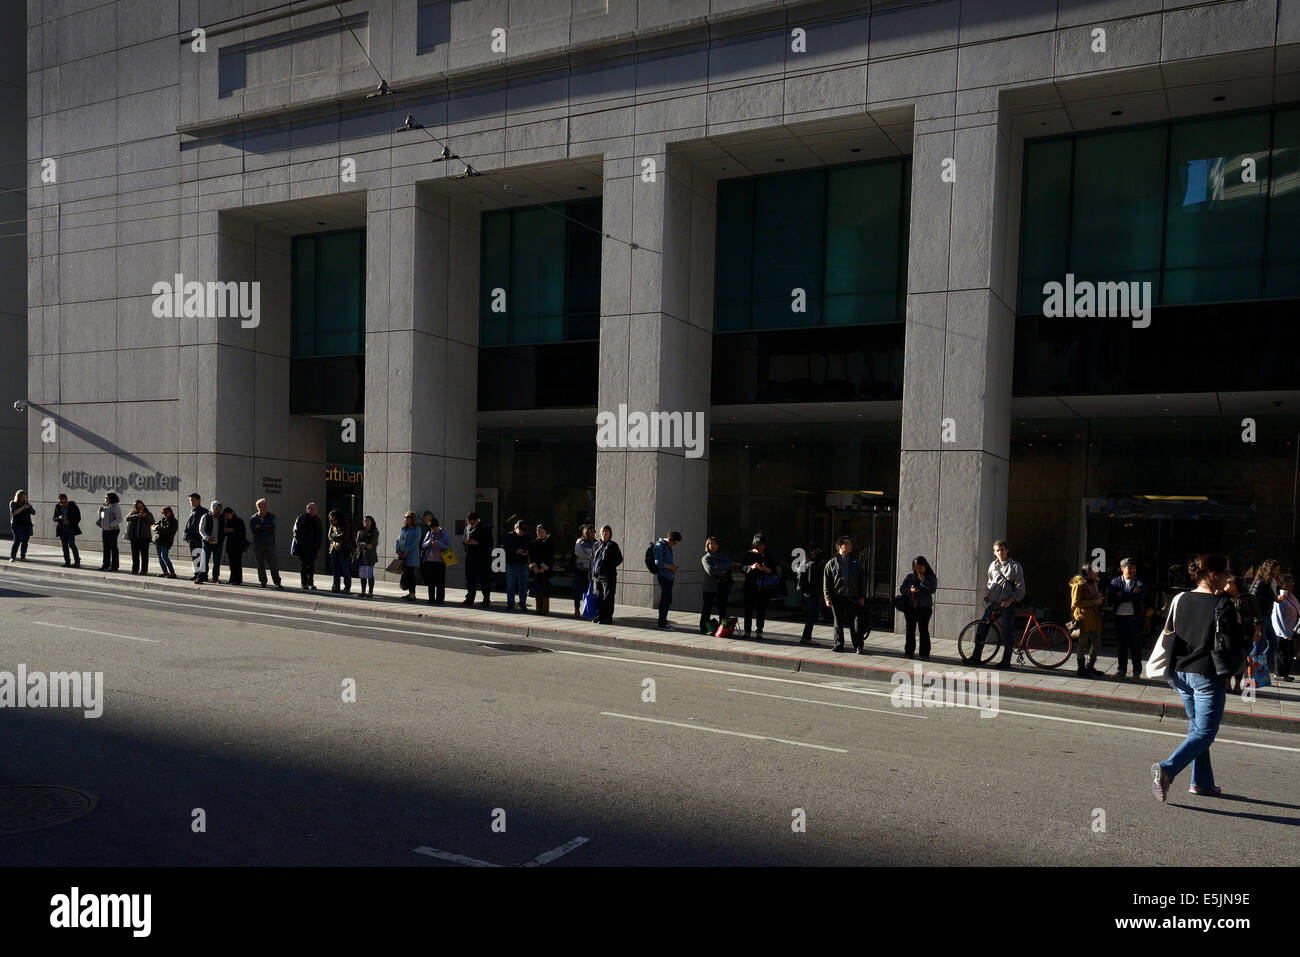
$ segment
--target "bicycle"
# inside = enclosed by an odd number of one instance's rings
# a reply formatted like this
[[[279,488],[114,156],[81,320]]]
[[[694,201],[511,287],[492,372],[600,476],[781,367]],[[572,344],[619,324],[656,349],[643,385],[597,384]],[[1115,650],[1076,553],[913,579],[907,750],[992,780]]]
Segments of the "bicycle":
[[[1024,665],[1026,655],[1035,666],[1046,669],[1057,668],[1069,660],[1072,644],[1070,634],[1062,626],[1048,622],[1039,622],[1032,611],[1016,613],[1015,618],[1027,618],[1023,632],[1013,647],[1016,663]],[[958,637],[958,650],[963,662],[968,664],[974,661],[976,638],[979,629],[987,624],[988,632],[977,664],[990,663],[1003,646],[999,609],[990,601],[984,615],[965,626]]]

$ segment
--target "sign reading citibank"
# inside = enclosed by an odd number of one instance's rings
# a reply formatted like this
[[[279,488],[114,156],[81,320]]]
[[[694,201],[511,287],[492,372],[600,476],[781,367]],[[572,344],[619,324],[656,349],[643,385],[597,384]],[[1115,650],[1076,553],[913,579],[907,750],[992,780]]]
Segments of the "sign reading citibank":
[[[180,481],[178,476],[166,476],[156,472],[151,475],[132,472],[126,475],[89,474],[83,471],[64,471],[61,476],[62,485],[70,489],[83,489],[92,493],[99,490],[121,492],[128,488],[145,491],[178,491]]]

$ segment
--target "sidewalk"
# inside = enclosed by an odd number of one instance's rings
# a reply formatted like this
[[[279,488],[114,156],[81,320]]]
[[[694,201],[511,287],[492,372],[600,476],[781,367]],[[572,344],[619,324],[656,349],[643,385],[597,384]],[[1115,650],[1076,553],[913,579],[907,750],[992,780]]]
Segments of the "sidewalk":
[[[150,577],[132,576],[128,570],[110,574],[88,566],[99,560],[99,548],[84,549],[82,569],[63,568],[60,549],[32,544],[25,564],[0,560],[0,588],[15,586],[25,574],[69,581],[108,580],[119,586],[190,594],[199,591],[216,598],[275,603],[280,606],[448,626],[521,638],[552,638],[719,661],[768,666],[793,671],[887,683],[894,673],[921,665],[924,671],[969,671],[957,654],[955,639],[934,638],[929,663],[903,658],[903,635],[874,631],[866,640],[868,655],[832,653],[830,626],[820,625],[814,631],[815,646],[799,646],[802,623],[770,619],[762,642],[707,637],[698,634],[698,612],[671,612],[672,632],[658,631],[656,610],[616,604],[614,625],[599,625],[573,616],[570,596],[552,597],[550,616],[505,612],[503,597],[494,598],[494,609],[461,605],[465,591],[447,588],[447,603],[439,608],[428,604],[422,587],[419,602],[401,601],[402,590],[394,583],[377,581],[373,600],[330,593],[331,576],[317,572],[318,592],[304,593],[297,587],[298,571],[282,571],[283,590],[259,588],[255,569],[245,568],[243,587],[226,584],[195,586],[185,578],[170,580],[157,577],[157,562],[151,558]],[[1180,697],[1171,687],[1157,681],[1114,681],[1115,659],[1106,655],[1097,661],[1108,677],[1090,680],[1076,676],[1074,659],[1052,672],[1030,666],[1000,673],[1001,696],[1133,712],[1168,719],[1173,727],[1184,727],[1185,715]],[[1257,692],[1254,702],[1229,694],[1223,724],[1300,733],[1300,683],[1278,682]]]

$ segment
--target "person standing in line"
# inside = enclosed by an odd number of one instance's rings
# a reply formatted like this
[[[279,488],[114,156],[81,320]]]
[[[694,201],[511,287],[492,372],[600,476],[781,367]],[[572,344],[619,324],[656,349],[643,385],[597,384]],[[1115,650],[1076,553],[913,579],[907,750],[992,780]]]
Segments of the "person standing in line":
[[[1132,680],[1140,682],[1143,659],[1140,634],[1145,603],[1146,584],[1137,577],[1137,563],[1132,557],[1121,560],[1121,575],[1111,580],[1108,591],[1118,642],[1116,680],[1124,680],[1126,676],[1128,659],[1132,658]]]
[[[533,588],[536,610],[539,615],[549,615],[549,591],[554,562],[554,544],[547,529],[540,522],[535,529],[535,539],[529,544],[528,568],[533,577]]]
[[[680,532],[673,530],[654,544],[652,553],[661,592],[658,611],[659,618],[657,627],[661,630],[670,631],[674,630],[668,621],[668,612],[671,605],[675,573],[680,567],[674,563],[673,547],[682,540]]]
[[[441,527],[438,518],[430,512],[425,512],[425,530],[421,544],[421,573],[427,589],[428,603],[441,606],[445,600],[445,588],[446,564],[442,552],[450,547],[449,535]]]
[[[1269,559],[1262,562],[1251,585],[1250,594],[1255,596],[1260,607],[1262,634],[1268,666],[1271,673],[1277,673],[1277,654],[1280,638],[1274,631],[1273,611],[1277,603],[1282,600],[1278,592],[1281,588],[1281,566],[1277,560]]]
[[[590,585],[592,559],[596,544],[594,529],[590,524],[584,524],[581,528],[580,535],[575,542],[573,551],[574,561],[573,600],[575,617],[581,617],[581,602]]]
[[[1300,620],[1300,602],[1294,594],[1294,577],[1290,574],[1283,574],[1281,580],[1281,588],[1278,593],[1279,599],[1274,605],[1272,615],[1272,630],[1277,639],[1277,669],[1275,674],[1283,680],[1290,682],[1294,680],[1290,673],[1294,654],[1293,650],[1294,636],[1297,624]]]
[[[25,490],[18,489],[10,503],[11,515],[11,530],[13,538],[10,562],[26,561],[28,544],[33,532],[33,519],[36,513],[29,501]]]
[[[900,596],[904,599],[902,611],[905,619],[905,640],[904,653],[906,658],[912,658],[916,649],[916,637],[918,630],[920,634],[919,649],[919,660],[928,660],[931,652],[929,625],[933,611],[933,601],[937,586],[937,576],[924,556],[916,556],[913,561],[912,568],[899,587]]]
[[[748,640],[751,636],[751,620],[756,619],[757,630],[754,636],[755,640],[762,640],[765,621],[766,604],[769,590],[765,585],[764,580],[775,575],[766,552],[766,539],[760,532],[752,538],[752,547],[742,562],[742,569],[744,573],[743,594],[744,638]]]
[[[249,545],[245,523],[229,505],[222,508],[221,519],[223,549],[229,569],[228,581],[230,585],[242,586],[242,555]]]
[[[1241,589],[1242,581],[1235,576],[1229,575],[1224,586],[1224,593],[1231,597],[1241,625],[1243,638],[1251,647],[1250,654],[1261,653],[1262,631],[1260,607],[1256,598],[1247,591]],[[1242,684],[1248,662],[1248,658],[1242,662],[1231,679],[1230,692],[1235,693],[1242,691]]]
[[[192,493],[189,498],[192,509],[183,530],[183,536],[192,557],[193,574],[190,582],[198,584],[207,580],[207,551],[205,547],[205,541],[208,535],[206,525],[210,518],[210,513],[201,504],[201,499],[198,493]]]
[[[1151,790],[1156,800],[1165,803],[1172,780],[1190,763],[1192,775],[1189,793],[1214,797],[1220,796],[1223,790],[1216,784],[1209,750],[1221,723],[1226,697],[1227,677],[1220,677],[1212,654],[1217,631],[1226,631],[1231,649],[1243,651],[1245,642],[1231,597],[1221,593],[1227,576],[1228,564],[1227,556],[1206,554],[1193,559],[1188,568],[1189,577],[1197,584],[1194,590],[1175,596],[1166,627],[1173,635],[1166,673],[1168,682],[1181,695],[1188,718],[1188,735],[1168,758],[1151,766]]]
[[[996,540],[993,547],[994,558],[988,569],[986,602],[994,606],[993,613],[1000,618],[1003,643],[1003,658],[993,670],[1006,670],[1011,668],[1010,660],[1015,640],[1015,620],[1016,606],[1026,595],[1026,586],[1023,570],[1019,563],[1009,557],[1009,548],[1005,540]],[[983,652],[983,642],[977,634],[975,649],[975,662],[979,662]]]
[[[1069,582],[1071,593],[1071,615],[1078,624],[1079,632],[1077,651],[1077,676],[1084,677],[1098,676],[1102,673],[1094,666],[1100,651],[1102,627],[1101,608],[1102,601],[1098,584],[1099,575],[1090,564],[1083,564],[1079,571]]]
[[[832,609],[834,633],[833,652],[845,652],[844,639],[844,628],[848,626],[853,647],[858,654],[866,655],[865,638],[861,629],[867,585],[865,568],[853,554],[851,537],[844,535],[836,542],[837,554],[827,562],[823,571],[823,591],[826,606]]]
[[[350,594],[352,581],[351,564],[352,537],[344,523],[342,513],[338,510],[332,510],[327,514],[328,559],[333,580],[331,589],[332,593]]]
[[[709,635],[714,633],[708,628],[710,612],[716,608],[719,621],[725,621],[727,616],[727,600],[733,584],[732,564],[729,558],[721,551],[719,541],[710,535],[706,540],[706,551],[702,557],[701,561],[705,576],[703,588],[703,606],[701,612],[699,626],[701,634]]]
[[[293,539],[291,553],[298,557],[300,565],[300,580],[302,590],[318,590],[314,583],[314,573],[316,560],[323,540],[323,530],[318,516],[316,503],[312,502],[306,505],[304,513],[300,514],[295,521],[292,532]]]
[[[159,577],[174,579],[178,577],[169,556],[178,528],[178,522],[170,506],[162,506],[159,520],[152,528],[151,537],[156,549],[159,565],[162,570]]]
[[[61,542],[64,559],[64,567],[80,567],[80,559],[75,537],[81,534],[80,523],[81,517],[79,507],[64,494],[60,494],[54,510],[54,520],[56,528],[56,535]]]
[[[209,509],[212,519],[211,535],[207,540],[209,575],[212,583],[221,584],[221,567],[224,550],[224,525],[223,518],[224,510],[223,503],[213,500],[210,504]]]
[[[377,547],[380,537],[374,518],[367,514],[363,520],[361,528],[356,534],[356,547],[358,558],[358,574],[361,597],[373,597],[374,589],[374,568],[378,563]]]
[[[602,624],[612,624],[617,586],[617,568],[623,563],[623,555],[617,542],[613,540],[611,526],[605,525],[601,527],[600,540],[594,549],[591,576],[595,582],[599,609],[598,622]]]
[[[530,541],[526,531],[525,523],[522,519],[515,522],[513,531],[504,537],[503,543],[506,559],[506,573],[507,577],[506,594],[506,611],[513,611],[515,606],[515,597],[518,596],[519,609],[522,613],[527,611],[528,566]]]
[[[490,608],[492,532],[490,524],[483,523],[477,512],[469,512],[463,536],[465,552],[466,596],[462,604],[473,605],[475,592],[481,589],[483,598],[481,607]]]
[[[402,598],[407,601],[415,601],[416,576],[420,561],[420,545],[422,537],[422,531],[414,511],[407,511],[402,519],[404,523],[397,536],[395,544],[395,555],[402,560],[403,565],[399,586],[407,592]]]
[[[122,519],[122,515],[117,494],[111,491],[106,493],[104,503],[99,509],[99,516],[96,523],[101,529],[103,548],[103,564],[100,570],[118,571],[119,566],[118,533]]]
[[[275,546],[276,519],[274,514],[269,512],[267,499],[261,498],[255,502],[256,513],[249,520],[248,527],[251,534],[260,587],[267,588],[267,568],[269,567],[271,577],[277,589],[283,588],[278,570]]]
[[[813,645],[813,630],[819,619],[824,605],[823,582],[824,563],[821,557],[821,548],[815,545],[809,545],[805,551],[805,558],[797,574],[796,586],[803,605],[804,617],[804,627],[799,643],[803,645]]]
[[[148,575],[149,551],[151,542],[154,517],[142,500],[136,500],[131,511],[126,518],[127,531],[126,536],[131,549],[132,565],[131,575]]]

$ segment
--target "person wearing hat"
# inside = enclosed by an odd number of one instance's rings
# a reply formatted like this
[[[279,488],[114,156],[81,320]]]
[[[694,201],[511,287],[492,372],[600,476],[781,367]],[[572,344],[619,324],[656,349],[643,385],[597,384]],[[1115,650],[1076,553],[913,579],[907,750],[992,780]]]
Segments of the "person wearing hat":
[[[1132,680],[1140,682],[1143,662],[1140,640],[1140,633],[1146,601],[1146,584],[1137,577],[1137,564],[1134,558],[1123,558],[1121,562],[1121,575],[1111,580],[1108,590],[1108,599],[1112,607],[1113,617],[1118,642],[1116,680],[1124,680],[1127,676],[1130,657],[1132,662]]]

